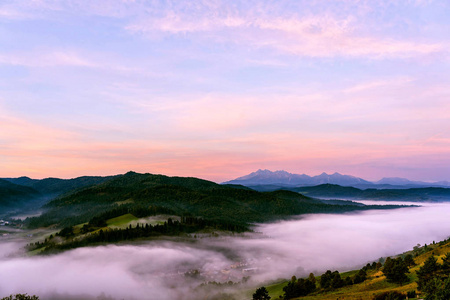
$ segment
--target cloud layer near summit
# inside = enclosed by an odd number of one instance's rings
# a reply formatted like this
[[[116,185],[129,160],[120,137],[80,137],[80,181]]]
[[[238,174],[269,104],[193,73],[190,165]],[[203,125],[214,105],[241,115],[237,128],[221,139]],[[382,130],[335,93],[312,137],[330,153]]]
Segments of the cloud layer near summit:
[[[346,173],[372,180],[387,176],[399,176],[422,180],[449,180],[450,172],[445,166],[450,162],[450,118],[449,85],[450,5],[444,1],[197,1],[105,1],[40,1],[3,1],[0,5],[0,147],[1,177],[26,175],[34,177],[114,174],[131,170],[172,175],[186,175],[221,181],[240,176],[258,168],[283,169],[296,173],[318,174],[324,171]]]

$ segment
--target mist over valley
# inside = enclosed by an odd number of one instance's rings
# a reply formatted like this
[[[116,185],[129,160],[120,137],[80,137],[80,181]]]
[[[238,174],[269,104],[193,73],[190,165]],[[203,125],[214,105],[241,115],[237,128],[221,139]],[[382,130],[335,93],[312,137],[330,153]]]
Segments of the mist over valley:
[[[172,299],[197,299],[214,295],[217,290],[212,291],[200,286],[204,282],[213,281],[225,283],[230,281],[242,283],[222,289],[238,299],[248,299],[248,291],[279,278],[288,278],[293,275],[306,276],[311,272],[318,274],[328,269],[343,271],[354,269],[383,257],[395,255],[411,249],[419,243],[423,244],[446,239],[450,230],[450,204],[428,204],[423,206],[384,210],[373,210],[343,214],[322,214],[304,215],[292,220],[256,225],[250,233],[212,237],[206,234],[190,240],[168,239],[136,242],[129,244],[85,247],[47,256],[26,256],[22,248],[32,237],[25,236],[19,237],[20,233],[12,233],[0,237],[0,269],[5,276],[0,283],[0,295],[26,293],[39,295],[43,299]]]

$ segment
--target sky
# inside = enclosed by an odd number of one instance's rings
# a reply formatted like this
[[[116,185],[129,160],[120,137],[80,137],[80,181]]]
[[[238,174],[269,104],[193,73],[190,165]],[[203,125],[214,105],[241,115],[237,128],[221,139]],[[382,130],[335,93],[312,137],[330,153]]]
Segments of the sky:
[[[371,180],[395,176],[428,181],[450,180],[450,2],[426,0],[346,0],[326,1],[314,0],[278,1],[260,0],[158,1],[119,0],[113,1],[1,0],[0,5],[0,177],[28,176],[34,178],[56,177],[69,178],[85,175],[111,175],[131,171],[182,176],[192,176],[220,182],[241,176],[259,169],[284,170],[294,173],[316,175],[323,172],[348,174]]]

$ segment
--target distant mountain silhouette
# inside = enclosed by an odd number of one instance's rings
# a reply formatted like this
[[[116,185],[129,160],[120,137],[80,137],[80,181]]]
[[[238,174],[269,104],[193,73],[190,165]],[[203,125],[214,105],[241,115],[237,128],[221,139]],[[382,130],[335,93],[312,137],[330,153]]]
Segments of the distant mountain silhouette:
[[[260,170],[257,171],[245,176],[240,177],[230,181],[224,182],[224,184],[239,184],[247,186],[258,185],[304,186],[310,186],[324,184],[328,183],[332,184],[336,184],[344,186],[365,185],[372,185],[373,183],[360,178],[348,175],[344,175],[337,173],[331,174],[323,173],[313,177],[303,174],[294,174],[284,171],[277,171],[273,172],[269,170]]]
[[[375,182],[371,182],[354,176],[337,173],[331,174],[323,173],[316,176],[309,176],[305,174],[295,174],[287,172],[283,170],[277,171],[263,170],[259,169],[258,171],[249,174],[223,183],[224,184],[237,184],[252,187],[258,186],[257,190],[265,191],[274,190],[282,187],[305,186],[312,186],[324,184],[333,184],[343,186],[349,186],[364,189],[370,188],[383,189],[399,189],[419,187],[450,187],[450,182],[446,181],[436,182],[432,183],[420,181],[412,181],[404,178],[392,177],[387,177]]]
[[[378,181],[373,183],[380,185],[385,184],[397,186],[419,186],[440,187],[450,187],[450,182],[446,181],[435,182],[429,183],[431,182],[416,181],[412,181],[404,178],[394,177],[385,177]]]
[[[397,189],[367,189],[363,190],[352,187],[347,187],[331,184],[324,184],[322,185],[303,187],[296,187],[288,188],[289,190],[297,192],[307,196],[329,199],[333,199],[337,198],[342,199],[378,200],[385,200],[389,201],[393,200],[402,201],[433,201],[437,202],[446,201],[450,201],[450,188],[436,187],[426,187]]]

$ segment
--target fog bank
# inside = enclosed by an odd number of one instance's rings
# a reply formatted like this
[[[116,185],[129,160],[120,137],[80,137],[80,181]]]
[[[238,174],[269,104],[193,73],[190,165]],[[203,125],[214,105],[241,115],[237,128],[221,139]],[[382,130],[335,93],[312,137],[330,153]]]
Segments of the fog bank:
[[[377,260],[381,257],[393,255],[412,249],[415,245],[446,239],[450,234],[450,204],[428,204],[424,207],[389,210],[377,210],[341,215],[326,214],[302,216],[295,220],[259,225],[255,229],[256,233],[238,237],[203,238],[189,243],[169,241],[149,241],[141,244],[82,248],[52,256],[36,257],[17,257],[11,256],[21,244],[0,238],[0,272],[2,276],[0,283],[0,297],[19,292],[38,295],[43,299],[54,299],[55,295],[78,296],[73,299],[104,298],[110,296],[117,299],[197,299],[202,291],[194,290],[201,282],[214,280],[220,282],[239,281],[246,276],[251,276],[250,289],[267,280],[279,278],[289,278],[293,275],[300,276],[313,272],[317,274],[328,269],[344,271]],[[192,270],[200,271],[196,276],[184,276]],[[246,289],[244,285],[237,289]]]

